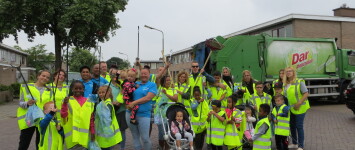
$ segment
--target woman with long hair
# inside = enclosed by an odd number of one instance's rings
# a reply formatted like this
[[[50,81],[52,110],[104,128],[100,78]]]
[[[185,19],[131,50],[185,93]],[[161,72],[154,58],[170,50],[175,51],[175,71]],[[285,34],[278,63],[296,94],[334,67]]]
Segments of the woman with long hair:
[[[189,99],[190,93],[191,92],[188,92],[190,88],[189,81],[188,79],[189,75],[186,71],[180,71],[177,76],[177,81],[174,86],[175,89],[178,94],[178,100],[177,102],[184,104],[189,114],[192,115],[191,107],[191,103]]]
[[[38,129],[34,126],[30,126],[26,123],[25,118],[29,106],[36,105],[42,110],[43,110],[43,108],[44,104],[52,100],[52,94],[50,89],[46,85],[48,82],[50,78],[50,72],[46,70],[41,70],[37,75],[37,81],[34,83],[22,84],[20,88],[20,95],[19,106],[20,106],[17,111],[18,124],[21,131],[20,136],[19,149],[28,149],[29,146],[34,132],[36,131],[36,146],[38,150],[39,139],[40,135]]]
[[[307,111],[310,107],[307,97],[308,97],[308,89],[306,88],[305,81],[297,78],[297,74],[294,68],[290,67],[289,67],[285,69],[284,79],[283,77],[284,93],[286,97],[287,97],[290,108],[291,113],[290,118],[290,123],[292,142],[293,144],[290,145],[289,148],[298,148],[298,150],[303,150],[304,146],[304,131],[303,127],[304,123],[304,119]]]

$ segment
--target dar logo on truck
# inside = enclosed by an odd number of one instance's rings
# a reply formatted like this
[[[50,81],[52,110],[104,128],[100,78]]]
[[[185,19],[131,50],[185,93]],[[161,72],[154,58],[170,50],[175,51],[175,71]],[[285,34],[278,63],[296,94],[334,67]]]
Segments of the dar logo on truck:
[[[308,51],[304,52],[298,53],[293,53],[292,56],[292,66],[297,65],[296,69],[297,68],[301,68],[313,62],[313,60],[310,52]]]

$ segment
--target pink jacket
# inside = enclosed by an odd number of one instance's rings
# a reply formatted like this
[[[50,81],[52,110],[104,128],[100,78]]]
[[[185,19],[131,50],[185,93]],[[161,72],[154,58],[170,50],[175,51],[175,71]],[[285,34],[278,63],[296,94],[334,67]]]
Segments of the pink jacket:
[[[179,129],[178,128],[180,124],[183,126],[184,126],[184,130],[182,129],[180,130],[185,131],[186,131],[190,129],[190,127],[186,122],[186,121],[179,122],[177,121],[179,125],[175,125],[174,121],[172,121],[171,124],[171,132],[175,135],[177,133],[179,133]],[[185,125],[182,125],[182,123],[185,123]]]

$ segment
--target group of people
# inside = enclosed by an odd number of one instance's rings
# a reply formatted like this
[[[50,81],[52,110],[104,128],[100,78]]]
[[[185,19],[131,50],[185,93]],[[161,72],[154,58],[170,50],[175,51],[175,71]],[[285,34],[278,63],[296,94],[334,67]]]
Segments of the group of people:
[[[164,137],[166,128],[163,124],[168,123],[160,118],[162,110],[161,105],[170,102],[182,103],[188,112],[177,111],[169,127],[176,140],[176,148],[181,149],[181,139],[186,138],[190,145],[190,149],[201,150],[206,142],[209,148],[218,150],[226,146],[230,149],[241,149],[247,145],[256,149],[271,149],[271,137],[275,136],[277,150],[292,148],[304,149],[304,135],[303,124],[306,112],[310,107],[307,99],[308,91],[303,80],[297,78],[295,69],[290,67],[280,70],[279,78],[270,84],[259,82],[253,79],[250,71],[246,70],[242,72],[242,82],[235,82],[228,67],[221,68],[221,72],[217,71],[210,75],[200,68],[198,62],[192,61],[191,66],[191,73],[180,71],[175,80],[167,72],[170,64],[158,68],[157,74],[151,73],[149,66],[142,66],[137,62],[137,69],[132,68],[120,71],[116,66],[111,66],[109,71],[105,62],[101,62],[91,67],[85,66],[80,68],[81,79],[71,82],[70,86],[65,84],[66,71],[60,70],[52,74],[47,71],[40,71],[37,76],[37,81],[33,83],[23,84],[20,89],[20,106],[17,113],[19,127],[21,131],[20,135],[19,150],[28,149],[32,136],[36,131],[36,143],[37,149],[87,149],[96,144],[101,149],[125,148],[126,137],[125,130],[129,128],[133,138],[133,145],[135,150],[152,149],[152,143],[150,137],[152,127],[155,123],[158,128],[160,149],[170,149]],[[31,106],[36,106],[43,111],[44,117],[37,119],[35,124],[28,123],[26,116]],[[288,143],[287,138],[290,134],[292,138],[292,144]],[[190,118],[185,118],[183,114],[189,114]]]

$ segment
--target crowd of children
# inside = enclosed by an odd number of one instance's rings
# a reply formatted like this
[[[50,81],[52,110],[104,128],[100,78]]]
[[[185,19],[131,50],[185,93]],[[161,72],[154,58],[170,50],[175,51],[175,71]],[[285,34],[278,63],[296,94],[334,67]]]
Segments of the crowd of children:
[[[186,112],[179,111],[175,112],[175,119],[170,123],[171,132],[176,140],[176,149],[181,149],[181,139],[186,138],[190,145],[190,149],[202,150],[206,142],[211,150],[222,150],[224,146],[230,149],[271,149],[273,135],[275,138],[277,150],[287,150],[290,133],[291,107],[295,111],[294,105],[298,105],[298,103],[291,105],[288,99],[284,94],[286,86],[282,81],[283,77],[270,85],[252,80],[250,71],[243,71],[243,82],[234,84],[230,74],[230,70],[226,67],[222,69],[222,73],[217,71],[211,76],[203,70],[199,70],[198,62],[192,62],[192,74],[183,71],[177,75],[176,84],[171,77],[165,73],[167,67],[160,69],[157,76],[151,73],[150,81],[157,84],[158,92],[152,100],[153,104],[152,119],[157,114],[161,104],[167,102],[176,102],[181,103],[186,107]],[[21,86],[20,107],[18,111],[19,124],[21,131],[19,149],[27,149],[34,130],[40,138],[36,140],[38,149],[85,149],[92,149],[96,148],[109,150],[121,142],[121,149],[125,149],[125,131],[127,124],[137,125],[141,123],[136,120],[136,113],[140,109],[139,104],[129,108],[125,106],[132,104],[135,90],[139,87],[136,83],[139,70],[131,69],[118,71],[115,67],[106,75],[111,75],[108,82],[99,83],[106,78],[95,76],[95,82],[88,80],[87,74],[82,75],[82,80],[72,81],[70,87],[63,83],[65,72],[61,70],[55,73],[54,82],[50,85],[45,86],[49,79],[50,75],[48,71],[40,72],[37,78],[37,82]],[[34,105],[43,110],[44,116],[38,120],[37,127],[31,126],[23,122],[28,108]],[[157,123],[159,131],[159,144],[161,148],[169,148],[165,143],[163,136],[165,129],[161,124],[166,122]],[[130,111],[130,121],[125,122],[125,108]],[[90,67],[82,67],[80,71],[90,71]],[[189,118],[184,118],[184,113],[188,114]],[[147,65],[143,67],[150,69]]]

